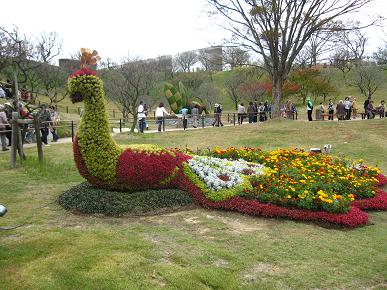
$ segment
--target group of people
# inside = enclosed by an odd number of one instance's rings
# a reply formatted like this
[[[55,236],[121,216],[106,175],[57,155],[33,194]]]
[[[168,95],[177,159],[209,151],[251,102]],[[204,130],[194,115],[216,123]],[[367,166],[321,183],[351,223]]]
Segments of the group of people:
[[[244,118],[248,117],[248,122],[251,123],[255,123],[259,121],[262,122],[266,121],[270,116],[271,118],[271,106],[268,102],[268,101],[263,102],[265,103],[259,102],[260,103],[254,102],[249,102],[249,105],[246,110],[244,103],[240,103],[237,109],[238,123],[240,126],[243,122]]]
[[[0,81],[0,98],[10,99],[13,98],[13,85],[12,81],[8,80],[5,82]],[[22,101],[26,102],[30,102],[31,100],[31,96],[29,91],[26,85],[23,85],[22,89],[18,91],[18,95]]]
[[[335,113],[338,120],[347,120],[356,119],[359,113],[359,107],[356,98],[352,98],[350,95],[343,100],[339,100],[339,102],[335,105],[331,99],[329,99],[327,107],[327,113],[325,110],[325,108],[322,101],[316,109],[316,119],[319,120],[323,119],[323,115],[326,113],[328,114],[328,120],[333,120]],[[365,117],[368,119],[373,119],[377,113],[381,118],[386,117],[385,102],[383,99],[379,106],[374,107],[374,101],[369,96],[363,105]],[[310,98],[307,98],[307,106],[308,120],[312,122],[313,103]]]
[[[57,129],[58,123],[60,120],[59,113],[54,106],[47,106],[45,103],[38,108],[36,108],[34,114],[36,114],[41,124],[40,130],[42,143],[48,146],[48,137],[51,131],[52,137],[52,142],[57,142],[59,138]],[[11,129],[11,125],[12,113],[14,110],[14,105],[7,103],[0,106],[0,137],[1,141],[2,151],[10,150],[7,147],[11,146],[12,136]],[[21,104],[23,103],[19,103],[19,113],[22,118],[28,119],[32,119],[33,117],[32,113]],[[28,124],[24,124],[22,130],[22,142],[29,142],[26,138],[31,132],[32,128]]]

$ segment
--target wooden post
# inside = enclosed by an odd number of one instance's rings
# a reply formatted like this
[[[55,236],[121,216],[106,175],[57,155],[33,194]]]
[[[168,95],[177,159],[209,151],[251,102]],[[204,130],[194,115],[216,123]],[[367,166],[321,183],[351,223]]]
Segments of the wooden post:
[[[40,124],[38,119],[34,119],[34,122],[33,122],[35,130],[36,138],[37,148],[38,154],[38,158],[39,162],[42,162],[43,160],[43,155],[42,144],[40,130]]]
[[[17,146],[19,156],[21,161],[25,160],[26,158],[25,154],[24,153],[22,140],[22,136],[20,126],[18,123],[17,128],[17,141],[18,148]]]
[[[19,114],[18,112],[12,112],[12,119],[11,124],[12,128],[11,149],[11,168],[14,169],[16,168],[16,155],[18,142],[17,139],[18,135],[17,132],[17,128],[18,126],[17,121]]]
[[[71,130],[72,142],[74,142],[74,122],[72,119],[71,124]]]

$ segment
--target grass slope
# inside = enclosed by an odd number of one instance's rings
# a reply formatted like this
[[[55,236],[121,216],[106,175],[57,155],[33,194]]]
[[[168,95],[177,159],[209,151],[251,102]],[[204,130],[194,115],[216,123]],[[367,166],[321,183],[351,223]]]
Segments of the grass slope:
[[[278,219],[268,219],[241,215],[236,213],[207,210],[201,208],[156,216],[115,218],[109,217],[75,215],[63,209],[57,202],[58,195],[83,181],[73,164],[70,144],[60,144],[45,148],[45,162],[38,166],[35,149],[27,149],[28,160],[15,170],[9,170],[9,154],[0,154],[0,203],[7,205],[9,212],[1,220],[1,226],[26,224],[13,231],[0,231],[0,284],[3,289],[278,289],[363,289],[367,288],[382,289],[386,287],[387,267],[387,212],[370,212],[370,225],[353,230],[329,229],[317,225]],[[190,131],[170,132],[159,134],[131,135],[123,134],[116,138],[120,144],[139,143],[154,143],[164,145],[205,149],[209,146],[258,146],[268,149],[283,147],[316,147],[328,143],[333,144],[333,154],[365,159],[367,164],[379,164],[383,171],[387,173],[387,162],[385,156],[387,148],[383,135],[387,129],[387,120],[375,120],[355,122],[291,122],[281,120],[260,124]]]

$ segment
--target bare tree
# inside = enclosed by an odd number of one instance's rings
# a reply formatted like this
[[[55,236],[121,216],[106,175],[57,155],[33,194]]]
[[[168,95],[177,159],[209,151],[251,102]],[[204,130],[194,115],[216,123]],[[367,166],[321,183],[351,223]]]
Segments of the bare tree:
[[[235,106],[235,109],[237,109],[238,105],[241,100],[243,93],[239,90],[241,89],[241,85],[244,83],[246,79],[246,75],[242,71],[234,70],[229,76],[225,78],[224,83],[227,93],[233,102]]]
[[[43,63],[52,63],[53,59],[59,55],[61,53],[63,41],[61,40],[56,32],[51,32],[49,33],[42,33],[39,38],[38,37],[36,41],[37,43],[37,60]]]
[[[223,57],[224,59],[224,63],[230,65],[231,69],[233,69],[239,66],[241,66],[249,64],[249,61],[250,57],[247,51],[242,49],[238,47],[226,47],[224,51]]]
[[[385,70],[386,69],[387,61],[387,46],[386,46],[383,48],[379,47],[377,51],[373,53],[373,59],[378,63],[376,64],[383,66]]]
[[[342,72],[344,77],[346,77],[346,74],[354,67],[363,60],[365,51],[365,47],[367,43],[368,39],[361,30],[355,29],[351,29],[360,26],[360,23],[356,21],[354,22],[351,21],[346,24],[338,23],[338,29],[333,35],[333,42],[337,45],[334,53],[331,57],[331,64]],[[345,29],[340,29],[340,27],[349,27]]]
[[[210,72],[218,71],[222,71],[223,67],[223,50],[221,46],[217,46],[219,47],[213,47],[199,50],[198,59],[205,71]]]
[[[156,82],[156,73],[157,71],[154,65],[138,58],[132,59],[127,57],[121,60],[121,64],[104,69],[101,73],[105,84],[106,93],[109,99],[118,104],[121,108],[123,116],[127,119],[129,114],[133,115],[134,121],[131,128],[131,132],[134,132],[137,122],[137,109],[140,101],[145,99],[149,95],[149,91],[152,89]]]
[[[295,61],[299,66],[303,68],[308,67],[310,68],[317,65],[319,62],[323,61],[327,54],[331,53],[335,49],[336,45],[332,38],[333,31],[326,30],[328,31],[318,31],[312,35],[298,55]]]
[[[222,26],[233,34],[231,42],[241,45],[245,48],[259,54],[263,59],[266,68],[272,79],[273,114],[278,116],[282,93],[283,84],[287,77],[297,56],[312,36],[319,31],[331,30],[330,25],[335,19],[357,11],[373,0],[311,0],[307,1],[283,0],[207,0],[216,10],[212,15],[218,14],[227,22]]]
[[[213,107],[215,103],[219,101],[220,90],[219,88],[215,86],[213,82],[205,82],[200,85],[200,86],[197,91],[197,98],[198,98],[204,103],[205,103],[207,108],[211,110],[212,110]]]
[[[178,53],[174,59],[174,60],[179,71],[188,72],[192,71],[191,70],[191,67],[198,61],[198,57],[196,53],[192,51],[186,51],[188,52]]]
[[[48,64],[49,63],[42,63],[39,67],[34,70],[36,73],[41,83],[43,89],[43,93],[48,97],[50,101],[49,105],[56,104],[63,100],[66,96],[65,89],[66,81],[68,76],[66,70],[60,67]]]
[[[361,62],[353,69],[352,74],[350,79],[350,83],[354,86],[358,88],[361,93],[366,97],[371,97],[380,86],[384,81],[385,83],[385,78],[383,73],[380,67],[373,63]]]

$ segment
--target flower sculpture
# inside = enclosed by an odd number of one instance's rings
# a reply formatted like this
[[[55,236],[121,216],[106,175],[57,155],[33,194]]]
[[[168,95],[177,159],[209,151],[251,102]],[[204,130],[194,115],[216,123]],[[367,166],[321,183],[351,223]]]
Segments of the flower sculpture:
[[[99,59],[98,52],[82,48],[81,69],[72,74],[68,81],[68,89],[73,102],[84,102],[84,112],[73,145],[74,158],[79,172],[92,185],[110,190],[127,191],[136,191],[148,189],[177,188],[188,191],[197,203],[205,207],[232,210],[255,215],[274,217],[284,217],[301,220],[312,220],[323,221],[350,227],[355,227],[367,223],[369,215],[360,209],[387,209],[387,193],[374,186],[387,184],[387,179],[375,169],[367,168],[360,164],[346,168],[339,166],[336,160],[328,158],[313,159],[307,152],[283,150],[265,153],[261,150],[248,148],[238,150],[234,148],[223,150],[217,148],[208,156],[197,156],[174,149],[168,149],[155,145],[132,145],[127,148],[122,148],[115,143],[110,134],[102,80],[88,67],[95,64]],[[337,184],[326,185],[337,177]],[[355,195],[351,189],[358,188]],[[336,192],[338,187],[343,193]]]

